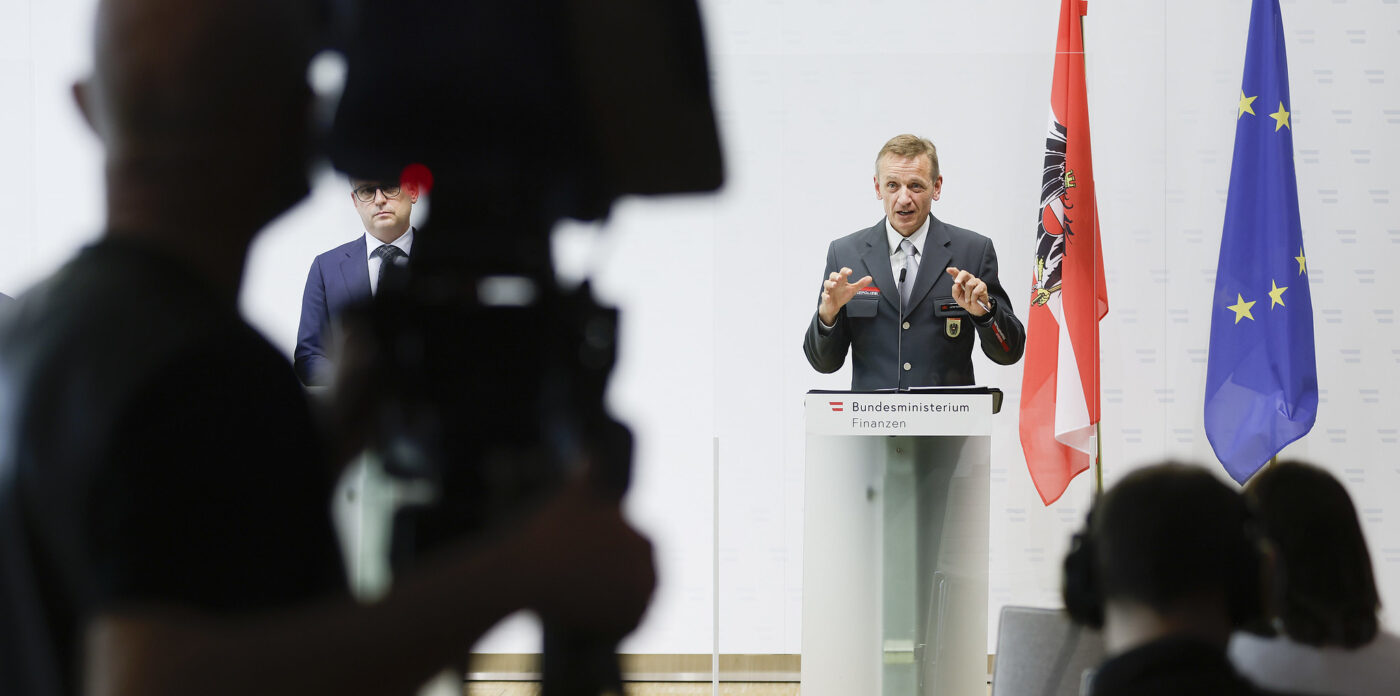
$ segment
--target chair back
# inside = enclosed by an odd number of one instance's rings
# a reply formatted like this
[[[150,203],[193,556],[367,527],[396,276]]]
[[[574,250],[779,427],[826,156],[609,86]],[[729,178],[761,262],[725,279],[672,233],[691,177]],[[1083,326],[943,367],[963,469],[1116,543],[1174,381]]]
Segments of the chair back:
[[[991,696],[1079,696],[1087,693],[1088,678],[1105,656],[1101,633],[1075,625],[1063,610],[1005,605],[1001,610],[991,692]]]

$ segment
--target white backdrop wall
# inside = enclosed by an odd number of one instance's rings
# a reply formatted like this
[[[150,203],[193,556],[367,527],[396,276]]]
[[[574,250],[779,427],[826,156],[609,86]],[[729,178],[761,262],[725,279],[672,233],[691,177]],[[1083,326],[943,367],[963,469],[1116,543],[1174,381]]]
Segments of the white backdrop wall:
[[[637,431],[638,454],[629,514],[656,539],[662,584],[647,621],[623,648],[633,652],[704,653],[717,642],[725,653],[799,653],[804,439],[799,405],[807,388],[844,388],[850,374],[818,375],[807,366],[798,344],[814,305],[828,240],[875,222],[882,214],[871,184],[874,152],[890,134],[913,131],[938,142],[946,184],[935,215],[993,238],[1012,298],[1027,296],[1059,0],[1012,0],[990,3],[914,0],[702,0],[729,177],[718,195],[622,202],[604,231],[573,225],[559,232],[557,247],[564,276],[592,276],[601,295],[624,309],[623,352],[609,399]],[[1111,310],[1102,327],[1106,484],[1137,465],[1167,456],[1213,463],[1200,420],[1210,309],[1249,11],[1249,0],[1093,0],[1085,26],[1093,139]],[[1395,0],[1284,1],[1301,208],[1315,308],[1321,411],[1315,431],[1283,454],[1316,459],[1343,479],[1361,510],[1392,628],[1400,623],[1400,432],[1394,376],[1400,357],[1396,279],[1388,272],[1400,258],[1400,73],[1400,4]],[[20,292],[96,236],[101,220],[100,151],[71,106],[67,85],[89,67],[92,0],[0,0],[11,29],[0,49],[0,186],[8,198],[0,264],[0,293]],[[1082,521],[1093,483],[1081,475],[1060,502],[1044,508],[1031,487],[1017,437],[1020,366],[998,367],[978,356],[978,379],[1005,390],[1007,407],[996,420],[993,454],[992,601],[1049,606],[1058,603],[1058,567],[1069,533]],[[289,355],[294,342],[302,287],[311,257],[360,233],[343,183],[326,174],[309,200],[273,225],[253,249],[241,304],[253,323]],[[533,646],[529,631],[517,625],[488,639],[485,650],[520,651]]]

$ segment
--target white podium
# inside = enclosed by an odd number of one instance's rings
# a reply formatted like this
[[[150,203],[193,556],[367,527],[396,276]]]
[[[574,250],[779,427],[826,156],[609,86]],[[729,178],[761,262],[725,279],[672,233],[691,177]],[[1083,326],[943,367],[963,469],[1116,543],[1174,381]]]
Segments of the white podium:
[[[989,479],[991,418],[1000,405],[1001,391],[978,386],[897,392],[809,392],[806,398],[806,440],[801,691],[804,696],[865,694],[958,696],[986,693]]]

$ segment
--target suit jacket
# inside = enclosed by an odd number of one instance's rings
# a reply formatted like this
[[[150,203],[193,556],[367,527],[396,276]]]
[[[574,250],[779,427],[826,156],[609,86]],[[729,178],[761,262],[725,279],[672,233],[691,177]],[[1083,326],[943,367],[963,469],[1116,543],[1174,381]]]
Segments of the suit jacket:
[[[294,368],[301,382],[309,387],[329,384],[333,367],[327,356],[327,350],[335,343],[329,329],[332,318],[338,316],[347,306],[370,297],[371,289],[367,263],[365,238],[361,237],[319,255],[313,260],[305,286],[296,348],[294,352]]]
[[[840,310],[832,330],[824,330],[815,311],[804,338],[804,351],[810,364],[821,373],[833,373],[843,365],[849,349],[853,363],[852,390],[974,384],[971,354],[976,334],[985,354],[997,364],[1013,364],[1022,357],[1026,335],[998,278],[996,253],[990,240],[980,234],[944,223],[932,216],[920,258],[919,268],[904,315],[905,328],[900,335],[900,292],[891,268],[885,221],[831,242],[823,278],[845,266],[851,268],[853,280],[869,274],[878,293],[861,293]],[[943,270],[950,265],[958,267],[985,281],[994,304],[990,318],[975,319],[952,300],[952,280]]]

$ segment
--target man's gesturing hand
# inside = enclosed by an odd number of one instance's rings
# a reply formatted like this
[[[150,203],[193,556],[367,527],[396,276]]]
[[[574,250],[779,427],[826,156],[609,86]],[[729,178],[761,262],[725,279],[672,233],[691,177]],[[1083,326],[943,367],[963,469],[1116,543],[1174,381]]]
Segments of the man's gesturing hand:
[[[962,308],[974,316],[984,316],[989,310],[990,302],[986,283],[966,271],[950,266],[945,269],[946,273],[953,278],[952,296],[955,302]]]
[[[832,272],[824,282],[819,308],[819,317],[823,323],[828,326],[834,325],[838,311],[851,300],[860,289],[871,283],[872,277],[868,275],[853,283],[847,282],[853,270],[844,266],[839,272]]]

